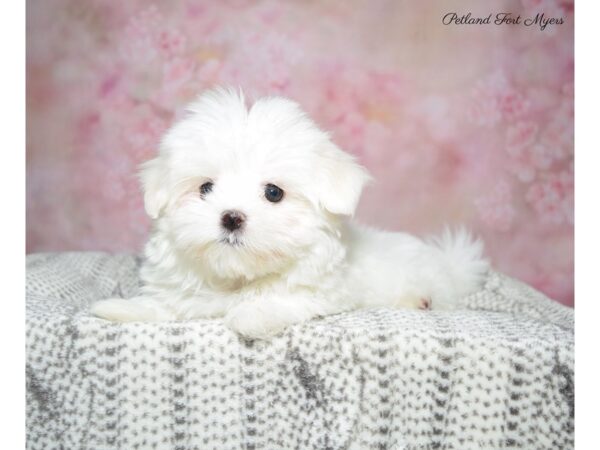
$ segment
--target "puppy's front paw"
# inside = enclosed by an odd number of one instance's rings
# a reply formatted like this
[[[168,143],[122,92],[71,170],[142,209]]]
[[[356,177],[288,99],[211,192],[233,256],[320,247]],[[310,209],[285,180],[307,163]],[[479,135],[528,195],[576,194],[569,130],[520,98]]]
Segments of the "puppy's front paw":
[[[270,312],[265,310],[255,303],[244,302],[231,309],[224,318],[226,325],[235,332],[247,338],[260,339],[268,339],[281,332],[285,329],[288,323],[268,315]]]
[[[90,310],[93,315],[108,320],[116,322],[132,322],[136,321],[145,322],[156,322],[173,320],[174,318],[171,313],[161,306],[149,299],[139,298],[126,299],[118,298],[99,301],[92,305]]]

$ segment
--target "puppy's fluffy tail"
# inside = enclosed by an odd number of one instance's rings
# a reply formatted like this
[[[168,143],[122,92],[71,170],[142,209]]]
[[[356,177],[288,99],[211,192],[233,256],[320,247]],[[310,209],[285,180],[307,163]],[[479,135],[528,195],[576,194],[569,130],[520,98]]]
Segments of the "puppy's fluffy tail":
[[[463,228],[453,230],[446,228],[441,235],[431,238],[430,242],[441,251],[448,268],[454,291],[450,303],[455,303],[463,297],[476,291],[482,287],[485,275],[490,267],[489,263],[484,256],[484,249],[483,242],[479,239],[472,236],[470,232]],[[449,303],[447,307],[453,307]]]

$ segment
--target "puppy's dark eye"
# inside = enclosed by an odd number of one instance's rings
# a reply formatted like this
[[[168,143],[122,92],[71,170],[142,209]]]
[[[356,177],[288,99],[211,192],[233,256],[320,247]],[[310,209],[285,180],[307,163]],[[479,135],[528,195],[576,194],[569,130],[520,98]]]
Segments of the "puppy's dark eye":
[[[271,184],[267,184],[265,187],[265,197],[268,201],[273,202],[280,202],[284,195],[284,191],[282,189],[275,185]]]
[[[211,192],[214,184],[213,182],[207,182],[203,184],[202,184],[199,189],[201,197],[203,197],[207,194]]]

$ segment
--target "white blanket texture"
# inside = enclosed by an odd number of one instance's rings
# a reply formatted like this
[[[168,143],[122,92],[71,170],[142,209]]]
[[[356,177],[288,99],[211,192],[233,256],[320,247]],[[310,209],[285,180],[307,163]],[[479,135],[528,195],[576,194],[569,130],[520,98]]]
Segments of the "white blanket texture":
[[[554,302],[528,286],[495,272],[490,272],[483,290],[463,300],[464,310],[448,312],[379,309],[344,313],[292,327],[270,342],[242,340],[217,319],[173,323],[112,323],[90,316],[89,307],[93,301],[114,296],[132,297],[139,287],[139,257],[98,253],[46,253],[27,256],[27,449],[61,449],[390,449],[573,449],[574,406],[573,395],[573,310]]]

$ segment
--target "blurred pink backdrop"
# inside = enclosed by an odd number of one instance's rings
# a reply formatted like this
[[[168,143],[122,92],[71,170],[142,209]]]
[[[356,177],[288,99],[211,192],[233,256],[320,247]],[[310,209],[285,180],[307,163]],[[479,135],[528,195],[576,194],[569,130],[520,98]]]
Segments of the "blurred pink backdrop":
[[[242,86],[249,97],[270,93],[286,94],[300,102],[322,127],[332,131],[334,140],[368,167],[377,181],[365,191],[357,215],[361,221],[380,227],[423,234],[439,231],[445,225],[465,224],[483,237],[495,268],[526,281],[564,304],[573,305],[573,1],[545,0],[486,1],[444,0],[422,2],[378,1],[215,1],[193,0],[173,2],[78,0],[29,0],[27,12],[27,252],[74,250],[140,251],[149,229],[135,175],[138,164],[154,155],[159,138],[187,102],[204,89],[217,84]],[[480,17],[507,11],[526,19],[539,12],[565,21],[545,27],[517,25],[442,25],[442,17],[450,11]]]

